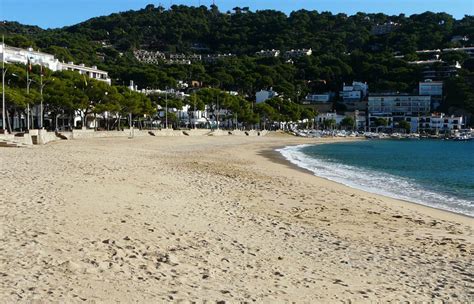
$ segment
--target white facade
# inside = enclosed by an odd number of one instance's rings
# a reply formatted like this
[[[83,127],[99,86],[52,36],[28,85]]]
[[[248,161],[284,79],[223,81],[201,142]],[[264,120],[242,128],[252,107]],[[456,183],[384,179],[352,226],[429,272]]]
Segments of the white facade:
[[[183,60],[187,59],[186,56],[187,55],[181,54],[169,54],[169,59],[174,60]]]
[[[439,54],[443,52],[450,52],[454,51],[459,52],[464,52],[470,56],[471,58],[474,57],[474,47],[472,46],[470,47],[451,48],[447,48],[440,50],[441,49],[425,50],[420,50],[416,51],[416,53],[435,54]]]
[[[360,115],[360,114],[355,117],[356,127],[356,128],[360,130],[361,129],[365,130],[367,125],[366,120],[367,122],[366,116],[364,115]]]
[[[359,101],[363,99],[363,95],[361,91],[342,91],[341,94],[341,96],[345,102],[352,101]]]
[[[255,53],[257,55],[255,56],[264,57],[278,57],[280,54],[280,52],[281,51],[272,49],[273,50],[261,50]]]
[[[91,67],[86,67],[84,64],[76,65],[71,62],[69,63],[65,63],[61,62],[57,59],[53,55],[36,51],[30,48],[25,50],[20,48],[12,47],[1,44],[0,45],[1,60],[5,60],[6,63],[14,63],[27,64],[29,59],[31,64],[43,66],[53,71],[57,71],[70,70],[75,71],[97,80],[104,81],[111,85],[111,81],[108,76],[108,72],[100,70],[95,66]]]
[[[53,71],[57,71],[60,70],[59,65],[60,61],[53,56],[53,55],[45,53],[35,51],[31,48],[27,49],[23,49],[0,44],[1,60],[5,59],[5,63],[18,63],[26,65],[29,59],[32,64],[37,65],[41,65]]]
[[[304,102],[315,103],[327,103],[331,101],[332,97],[333,96],[329,93],[324,93],[326,94],[308,94],[305,98]]]
[[[179,109],[169,109],[170,112],[175,112],[178,118],[181,122],[188,123],[188,122],[192,125],[204,124],[209,121],[208,115],[208,111],[202,111],[198,110],[194,111],[193,107],[190,105],[186,105]],[[164,113],[162,113],[161,116],[164,117]]]
[[[358,82],[354,81],[351,85],[346,85],[344,82],[343,86],[343,90],[339,93],[344,102],[349,102],[360,101],[364,99],[368,94],[368,87],[367,83]]]
[[[257,104],[265,101],[268,99],[278,96],[278,95],[279,94],[271,89],[269,90],[262,90],[256,93],[256,102]]]
[[[294,58],[308,56],[312,55],[312,50],[311,48],[309,49],[301,49],[286,51],[285,53],[285,57],[288,58]]]
[[[107,82],[110,86],[111,80],[108,76],[108,72],[103,71],[98,69],[97,70],[97,66],[87,67],[83,64],[81,64],[77,65],[72,62],[68,62],[70,63],[59,63],[59,70],[62,70],[75,71],[82,75],[87,75],[89,78],[94,79],[101,81]]]
[[[187,58],[188,60],[195,61],[201,61],[202,59],[202,55],[196,54],[190,54],[192,55],[188,55]]]
[[[331,112],[319,114],[316,117],[316,121],[319,125],[323,125],[325,120],[335,119],[336,125],[340,125],[343,120],[347,117],[351,117],[353,118],[355,123],[354,128],[359,130],[367,128],[366,127],[366,118],[365,114],[364,114],[357,111],[353,112],[346,112],[345,115],[338,114],[335,112]]]
[[[223,54],[207,55],[202,57],[202,61],[208,63],[214,63],[222,59],[226,59],[230,58],[235,57],[235,55],[231,53],[227,53]]]
[[[372,34],[377,35],[382,35],[387,34],[395,30],[400,25],[398,24],[399,23],[390,22],[383,24],[374,26],[372,29]]]
[[[460,116],[448,116],[442,113],[433,114],[421,116],[414,116],[396,117],[389,114],[383,114],[369,115],[370,126],[372,131],[377,130],[375,122],[377,118],[385,118],[388,122],[387,128],[396,128],[400,121],[407,121],[410,125],[410,132],[430,132],[434,131],[443,132],[449,131],[460,130],[463,128],[464,118]]]
[[[458,52],[462,52],[466,53],[470,58],[474,57],[474,47],[463,47],[459,48],[451,48],[443,49],[443,52],[450,52],[454,51]]]
[[[438,96],[442,96],[443,94],[443,82],[441,81],[435,81],[427,80],[419,83],[419,95]]]
[[[134,55],[137,60],[141,62],[152,64],[157,64],[166,59],[166,57],[164,53],[158,51],[152,52],[154,51],[140,50],[134,50]]]
[[[369,97],[368,106],[369,114],[373,116],[383,114],[389,114],[395,116],[416,116],[423,115],[430,112],[431,100],[431,96],[403,95],[374,95]]]
[[[464,122],[463,116],[448,116],[442,113],[438,114],[431,114],[430,116],[426,116],[420,117],[419,121],[419,125],[420,129],[426,129],[442,131],[450,130],[458,130],[462,129]]]
[[[434,59],[430,60],[426,60],[416,61],[412,61],[408,62],[408,64],[421,65],[432,65],[438,63],[443,63],[443,61],[439,59]]]
[[[464,42],[469,40],[467,36],[463,36],[458,35],[454,36],[451,38],[451,42],[459,42],[464,41]]]
[[[322,113],[317,115],[316,118],[316,122],[319,124],[324,124],[324,121],[333,119],[336,123],[336,124],[340,124],[341,122],[341,121],[347,116],[338,114],[335,112],[329,112],[327,113]]]

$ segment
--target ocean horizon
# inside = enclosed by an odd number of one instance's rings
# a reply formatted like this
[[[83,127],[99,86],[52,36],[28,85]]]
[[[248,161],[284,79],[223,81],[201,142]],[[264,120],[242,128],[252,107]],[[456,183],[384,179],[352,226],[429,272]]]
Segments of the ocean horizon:
[[[278,150],[287,160],[296,165],[312,172],[317,176],[361,190],[465,215],[474,217],[474,141],[464,142],[433,140],[368,140],[370,141],[344,142],[323,144],[290,146]]]

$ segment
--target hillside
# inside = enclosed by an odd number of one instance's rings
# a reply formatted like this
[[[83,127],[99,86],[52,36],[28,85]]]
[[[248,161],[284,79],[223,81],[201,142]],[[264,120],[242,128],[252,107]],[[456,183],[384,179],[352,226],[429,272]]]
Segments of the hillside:
[[[231,12],[220,12],[216,6],[204,7],[173,6],[168,10],[148,4],[146,8],[136,11],[129,11],[91,19],[76,25],[59,29],[43,30],[10,22],[0,25],[0,32],[6,34],[6,44],[23,47],[30,46],[55,54],[60,60],[82,62],[107,70],[116,84],[127,84],[131,79],[141,87],[163,88],[176,86],[178,80],[188,81],[197,80],[208,86],[218,87],[251,95],[257,90],[272,86],[279,92],[295,100],[299,100],[310,92],[339,91],[342,83],[354,80],[368,81],[371,91],[389,91],[414,92],[421,77],[421,67],[408,64],[408,61],[427,59],[421,54],[416,54],[416,50],[465,46],[474,42],[474,16],[466,16],[459,21],[444,13],[425,13],[411,16],[358,13],[352,16],[323,12],[300,10],[287,15],[274,10],[251,11],[247,8],[236,8]],[[133,55],[133,50],[161,51],[165,54],[216,54],[231,53],[235,56],[222,59],[212,63],[196,62],[189,64],[147,64],[139,62]],[[470,87],[473,82],[473,60],[463,54],[453,53],[442,59],[449,63],[460,62],[465,68],[460,71],[462,83],[454,83],[454,87]],[[287,62],[285,58],[255,58],[255,52],[264,49],[276,49],[283,51],[300,48],[312,49],[313,54]],[[377,33],[373,30],[384,24],[395,25],[385,33]],[[474,93],[472,89],[461,93],[464,99],[471,100]],[[456,36],[465,38],[457,41],[451,39]],[[473,108],[460,103],[461,108]],[[452,105],[444,103],[446,110]]]

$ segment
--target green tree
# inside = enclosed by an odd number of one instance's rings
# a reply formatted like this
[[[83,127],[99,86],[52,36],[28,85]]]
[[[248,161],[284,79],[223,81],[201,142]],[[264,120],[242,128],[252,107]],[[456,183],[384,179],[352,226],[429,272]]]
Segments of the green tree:
[[[351,116],[347,116],[341,121],[340,125],[345,128],[354,129],[355,125],[355,121],[353,117]]]
[[[404,120],[402,120],[398,122],[398,128],[403,129],[407,134],[410,133],[411,127],[410,123]]]
[[[336,125],[336,120],[334,119],[327,119],[323,121],[323,125],[325,129],[334,129]]]

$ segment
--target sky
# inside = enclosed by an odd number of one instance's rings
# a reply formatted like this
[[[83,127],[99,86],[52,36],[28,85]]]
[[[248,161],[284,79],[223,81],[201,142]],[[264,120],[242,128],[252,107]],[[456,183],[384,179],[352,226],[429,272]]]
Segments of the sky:
[[[53,28],[71,25],[84,21],[93,17],[108,15],[112,13],[143,8],[148,4],[153,4],[157,7],[160,3],[167,8],[172,4],[183,4],[191,6],[212,5],[213,0],[162,0],[158,1],[146,0],[0,0],[0,20],[16,21],[24,24],[35,25],[45,28]],[[242,7],[249,7],[252,11],[264,9],[273,9],[282,11],[288,14],[292,11],[304,8],[308,10],[329,11],[335,13],[345,13],[350,15],[359,12],[376,13],[380,12],[392,15],[403,13],[407,15],[423,13],[428,10],[434,12],[447,12],[459,20],[466,15],[474,15],[474,0],[215,0],[216,5],[224,12],[237,6]]]

